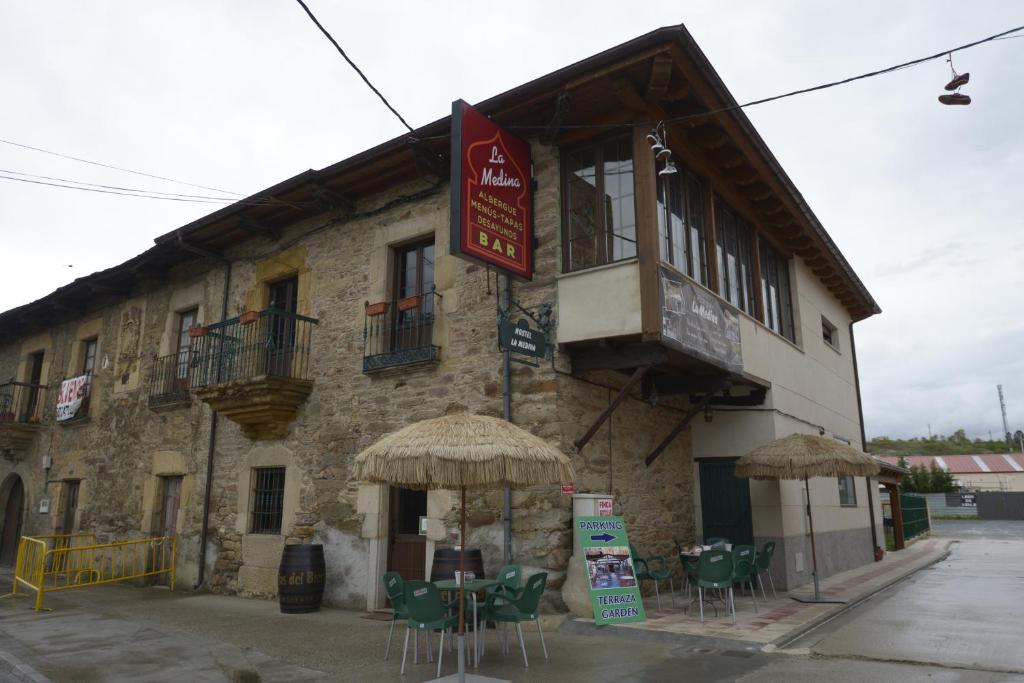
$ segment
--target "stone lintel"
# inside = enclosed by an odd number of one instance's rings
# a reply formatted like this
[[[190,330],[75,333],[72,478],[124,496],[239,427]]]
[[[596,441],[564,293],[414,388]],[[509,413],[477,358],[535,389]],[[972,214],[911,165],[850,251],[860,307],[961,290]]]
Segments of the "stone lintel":
[[[279,439],[287,436],[290,421],[294,421],[298,408],[312,391],[313,381],[286,377],[262,375],[257,377],[234,380],[226,383],[195,390],[197,397],[226,418],[238,424],[246,436],[254,440]]]

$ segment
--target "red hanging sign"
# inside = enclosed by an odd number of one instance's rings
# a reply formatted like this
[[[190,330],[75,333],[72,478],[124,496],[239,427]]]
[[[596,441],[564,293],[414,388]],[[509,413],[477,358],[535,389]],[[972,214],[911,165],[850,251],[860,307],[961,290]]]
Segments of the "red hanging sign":
[[[505,130],[461,100],[453,102],[452,123],[451,206],[451,253],[491,265],[510,274],[529,280],[533,274],[533,239],[531,171],[531,149],[529,143]]]

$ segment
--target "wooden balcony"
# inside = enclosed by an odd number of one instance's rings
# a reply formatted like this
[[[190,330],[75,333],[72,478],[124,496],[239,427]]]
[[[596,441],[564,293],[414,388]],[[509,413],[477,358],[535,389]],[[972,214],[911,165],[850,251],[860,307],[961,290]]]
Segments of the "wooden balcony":
[[[301,406],[312,391],[313,383],[310,374],[311,334],[318,320],[275,309],[267,309],[203,327],[194,328],[189,362],[188,385],[198,398],[228,419],[238,424],[249,438],[261,440],[283,438]]]
[[[46,386],[12,381],[0,385],[0,450],[16,452],[27,450],[31,445],[36,435],[43,428],[43,421],[46,391]]]

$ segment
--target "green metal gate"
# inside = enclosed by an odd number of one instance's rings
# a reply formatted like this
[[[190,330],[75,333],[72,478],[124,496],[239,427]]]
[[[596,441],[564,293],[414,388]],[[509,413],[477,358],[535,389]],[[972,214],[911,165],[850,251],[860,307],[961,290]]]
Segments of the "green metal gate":
[[[929,531],[930,529],[927,501],[923,496],[919,496],[907,494],[901,494],[900,499],[902,510],[904,534],[904,538],[908,540]]]
[[[702,519],[704,539],[715,537],[724,537],[734,544],[753,544],[753,539],[749,483],[747,479],[740,479],[735,476],[735,460],[712,461],[707,460],[699,462]]]

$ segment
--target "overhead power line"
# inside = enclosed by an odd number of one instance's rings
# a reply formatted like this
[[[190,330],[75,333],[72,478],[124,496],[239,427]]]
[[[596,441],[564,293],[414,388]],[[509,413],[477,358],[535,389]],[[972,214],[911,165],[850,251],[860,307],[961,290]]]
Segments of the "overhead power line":
[[[324,27],[318,20],[303,0],[296,0],[320,31],[326,36],[349,65],[352,67],[365,83],[410,132],[415,131],[401,115],[371,82],[357,65],[353,62],[334,38]]]
[[[228,198],[199,198],[202,196],[173,196],[165,194],[156,194],[146,190],[134,190],[127,187],[123,190],[105,188],[111,187],[83,183],[76,185],[66,184],[9,175],[5,175],[0,170],[0,179],[45,186],[124,196],[172,201],[225,205],[241,205],[256,206],[277,205],[281,203],[273,198],[249,200],[243,199],[239,200]],[[79,181],[66,181],[72,183],[76,183]]]
[[[215,196],[174,193],[152,190],[109,185],[51,176],[33,174],[4,169],[0,169],[0,173],[29,178],[39,179],[112,190],[180,198],[211,200],[229,203],[239,201],[233,198]],[[273,202],[273,199],[259,201]]]
[[[171,178],[134,170],[109,164],[89,160],[65,154],[4,139],[0,139],[1,143],[46,154],[87,164],[133,174],[193,187],[241,197],[242,193],[191,183]]]

